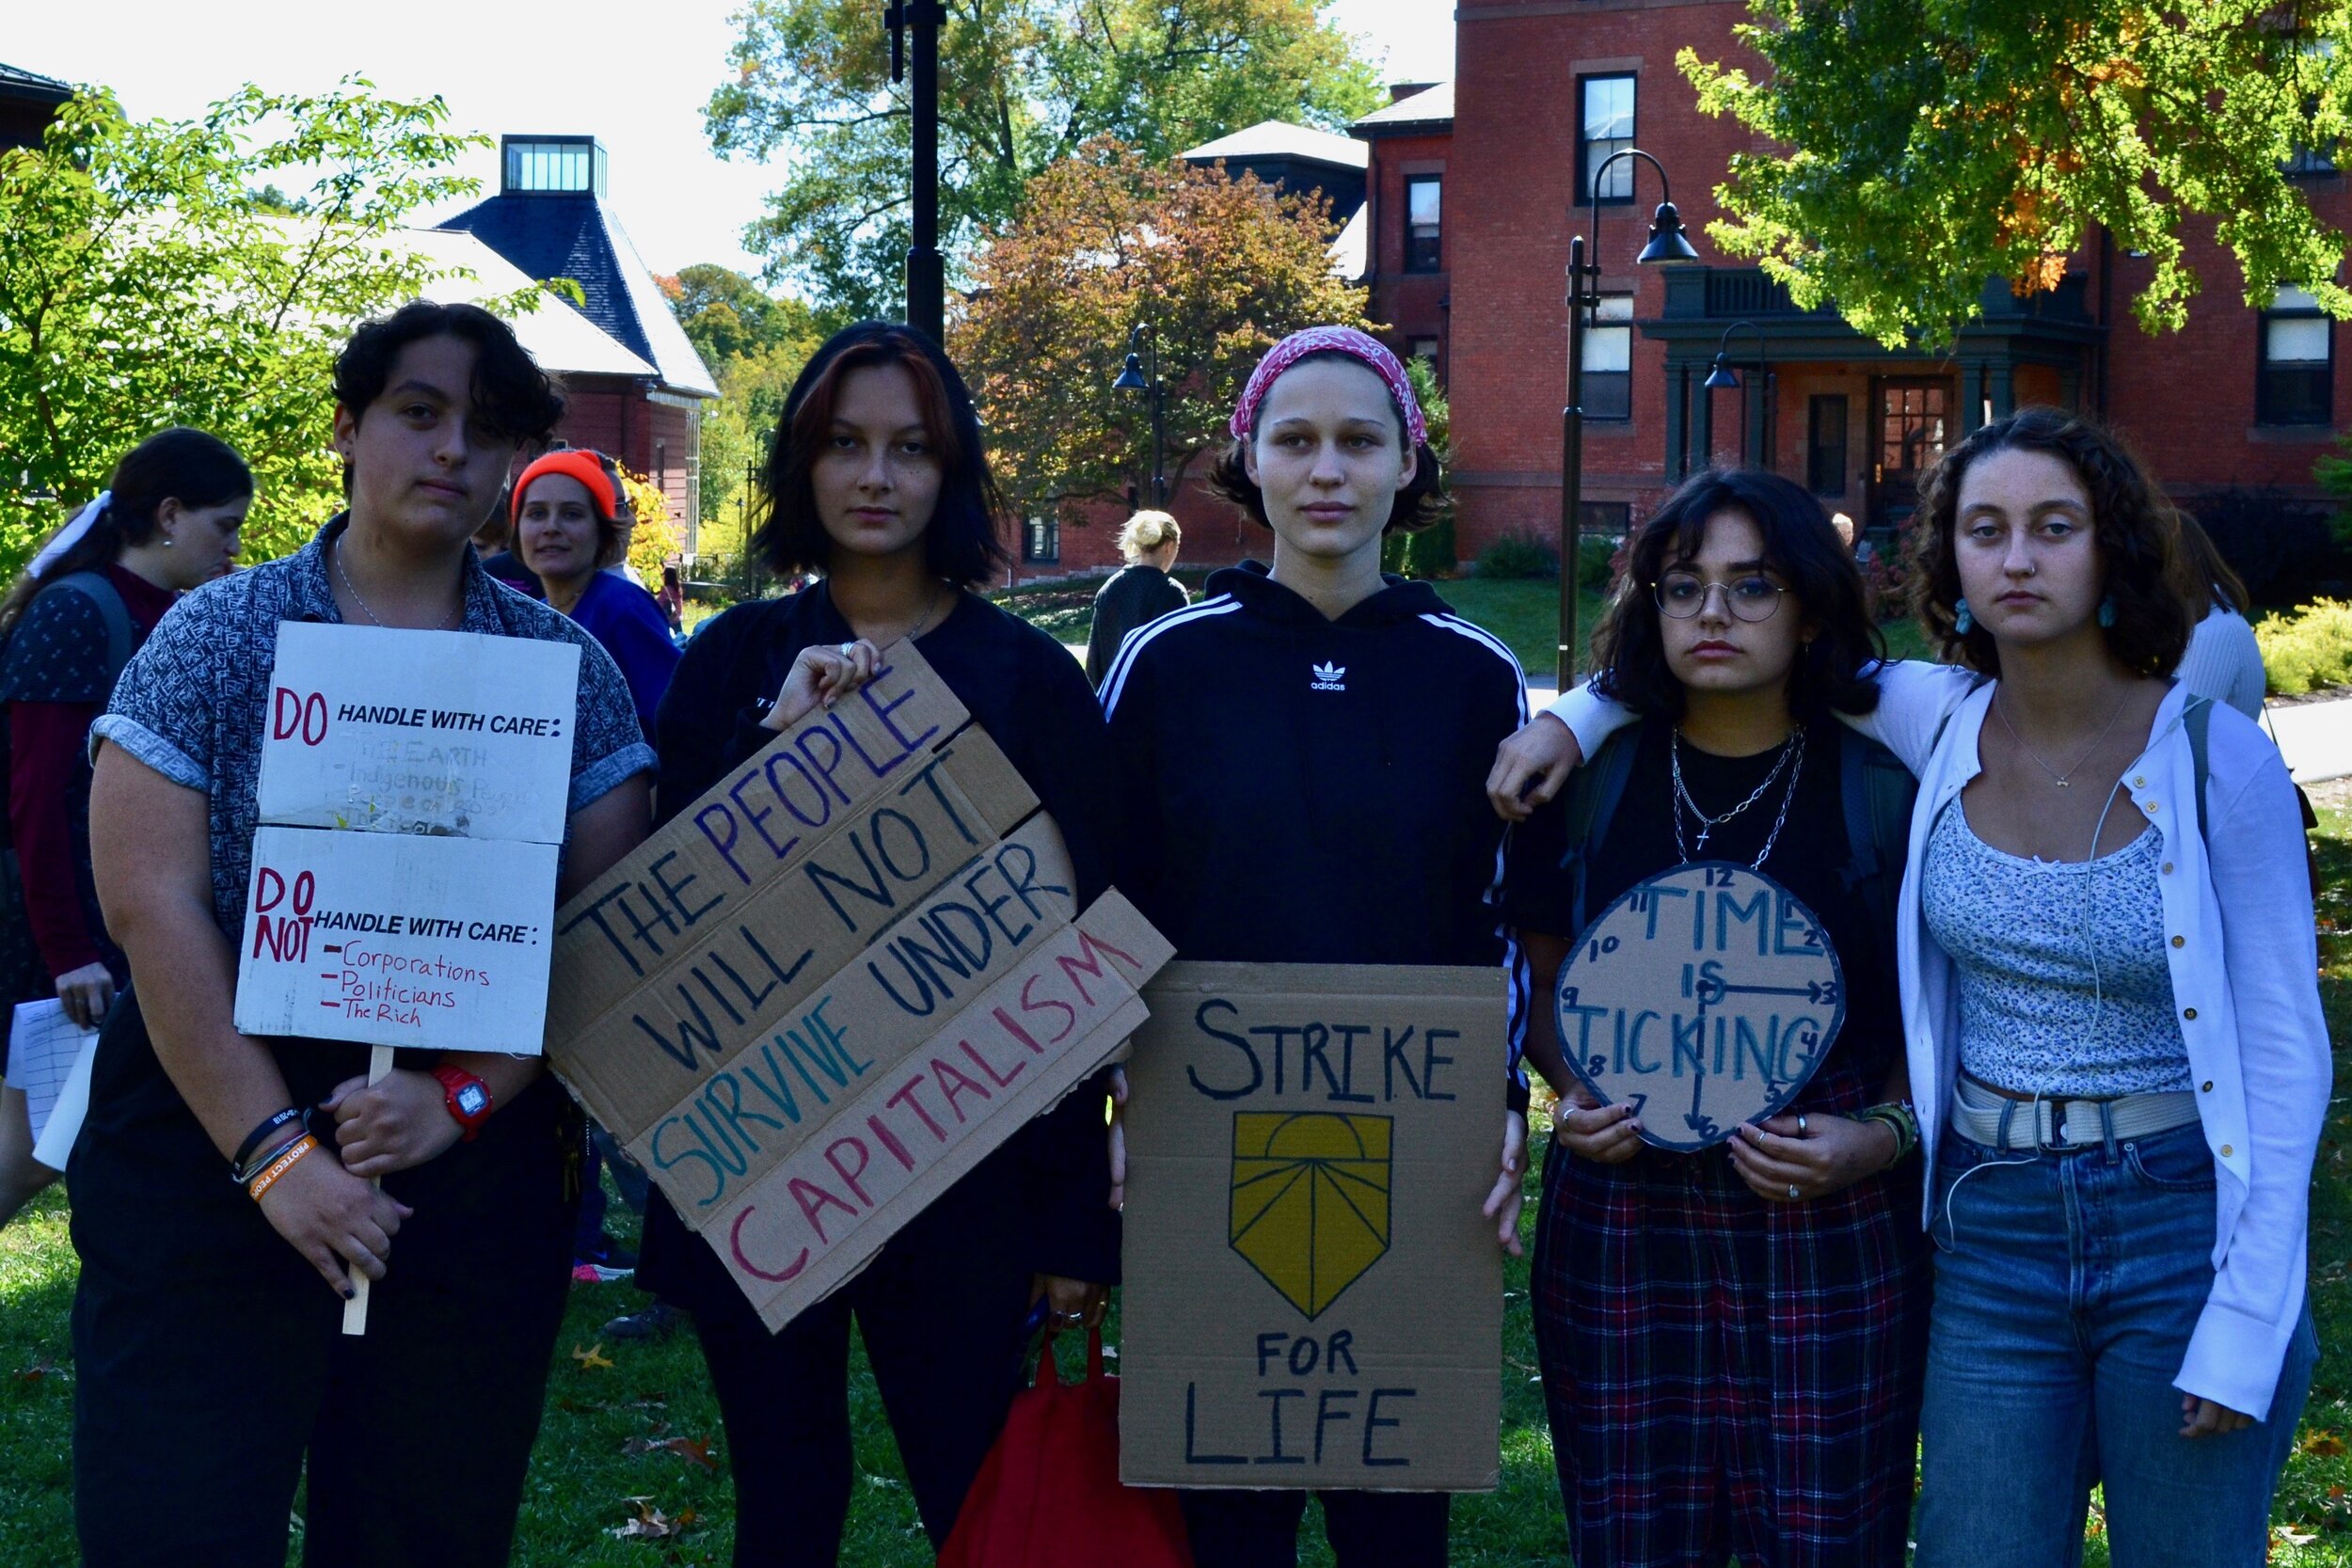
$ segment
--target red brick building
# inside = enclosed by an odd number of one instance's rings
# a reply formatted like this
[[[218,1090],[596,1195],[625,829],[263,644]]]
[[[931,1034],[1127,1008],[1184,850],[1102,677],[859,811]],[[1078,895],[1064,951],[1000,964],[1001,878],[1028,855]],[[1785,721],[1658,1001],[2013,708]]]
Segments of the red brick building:
[[[1588,526],[1623,527],[1694,467],[1712,461],[1767,461],[1867,527],[1892,528],[1910,512],[1917,475],[1963,433],[2028,402],[2085,407],[2125,430],[2183,500],[2222,486],[2266,484],[2315,496],[2310,473],[2352,404],[2340,329],[2292,292],[2259,312],[2235,297],[2233,262],[2201,225],[2189,248],[2206,285],[2181,333],[2148,336],[2127,309],[2151,266],[2097,239],[2075,257],[2057,293],[2020,300],[1997,281],[1950,354],[1883,351],[1830,311],[1804,312],[1753,266],[1717,253],[1704,233],[1729,155],[1753,144],[1737,123],[1702,115],[1673,57],[1686,45],[1709,60],[1740,57],[1731,29],[1748,16],[1739,0],[1457,0],[1455,82],[1408,95],[1355,127],[1372,150],[1367,216],[1373,316],[1391,325],[1394,347],[1435,356],[1452,399],[1459,552],[1466,561],[1504,531],[1556,535],[1566,369],[1565,263],[1571,224],[1587,232],[1595,209],[1577,206],[1579,176],[1617,147],[1639,145],[1663,162],[1701,263],[1674,269],[1634,267],[1660,189],[1654,171],[1631,158],[1615,164],[1597,210],[1603,318],[1586,336],[1584,495]],[[2306,158],[2297,178],[2326,222],[2352,225],[2352,194],[2326,159]],[[1710,392],[1702,385],[1721,346],[1740,378],[1740,390]]]

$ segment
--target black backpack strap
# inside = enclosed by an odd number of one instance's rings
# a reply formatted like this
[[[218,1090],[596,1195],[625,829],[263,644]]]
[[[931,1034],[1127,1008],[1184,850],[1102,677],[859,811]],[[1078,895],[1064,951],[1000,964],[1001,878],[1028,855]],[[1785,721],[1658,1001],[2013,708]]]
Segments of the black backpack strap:
[[[1888,749],[1851,730],[1840,735],[1840,797],[1850,857],[1840,875],[1845,886],[1863,899],[1876,930],[1889,929],[1893,925],[1896,902],[1907,864],[1911,821],[1917,790],[1916,781]]]
[[[2194,697],[2188,701],[2184,717],[2191,752],[2198,827],[2201,839],[2209,844],[2207,793],[2209,773],[2210,728],[2213,708],[2211,698]]]
[[[1581,932],[1591,916],[1586,905],[1587,872],[1593,853],[1605,836],[1630,778],[1638,748],[1640,726],[1634,725],[1622,729],[1604,741],[1597,753],[1571,775],[1563,801],[1565,851],[1560,869],[1571,879],[1572,932]]]
[[[60,588],[77,594],[88,600],[101,615],[107,640],[105,689],[109,692],[133,655],[134,629],[128,608],[113,582],[100,571],[81,571],[42,585],[42,592]]]

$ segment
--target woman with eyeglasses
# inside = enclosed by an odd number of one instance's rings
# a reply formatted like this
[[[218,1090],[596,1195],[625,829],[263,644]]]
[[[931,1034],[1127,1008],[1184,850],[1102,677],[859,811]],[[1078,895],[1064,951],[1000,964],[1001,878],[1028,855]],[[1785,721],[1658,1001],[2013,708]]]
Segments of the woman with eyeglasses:
[[[1880,650],[1858,572],[1817,500],[1785,478],[1734,469],[1693,476],[1636,531],[1627,576],[1596,638],[1597,688],[1637,717],[1512,838],[1504,907],[1534,970],[1527,1053],[1559,1096],[1539,1216],[1531,1291],[1545,1390],[1575,1559],[1584,1568],[1746,1564],[1900,1566],[1904,1558],[1922,1372],[1927,1276],[1916,1204],[1892,924],[1912,796],[1911,780],[1890,755],[1836,721],[1874,705],[1865,673]],[[1638,883],[1700,861],[1776,882],[1816,917],[1849,988],[1844,1017],[1811,1075],[1779,1110],[1695,1152],[1688,1092],[1602,1104],[1567,1065],[1556,991],[1573,941]],[[1661,1014],[1691,1009],[1661,985]]]

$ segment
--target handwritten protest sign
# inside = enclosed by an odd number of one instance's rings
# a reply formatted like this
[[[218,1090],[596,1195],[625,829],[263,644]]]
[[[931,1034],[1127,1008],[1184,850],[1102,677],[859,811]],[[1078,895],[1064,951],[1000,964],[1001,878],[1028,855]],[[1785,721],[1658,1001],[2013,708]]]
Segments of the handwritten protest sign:
[[[1768,1117],[1793,1101],[1819,1066],[1843,1023],[1846,1003],[1841,964],[1824,928],[1804,903],[1772,879],[1742,865],[1703,862],[1678,866],[1632,887],[1588,927],[1561,970],[1555,997],[1564,1053],[1571,1069],[1604,1104],[1624,1101],[1641,1114],[1644,1140],[1665,1149],[1694,1151],[1726,1141],[1740,1123]]]
[[[370,1084],[389,1074],[395,1046],[536,1053],[544,1033],[555,883],[567,811],[580,650],[574,644],[471,634],[288,621],[279,628],[257,789],[258,816],[232,1022],[246,1034],[351,1040],[371,1044]],[[370,1283],[358,1276],[342,1322],[345,1334],[364,1333]]]
[[[561,844],[567,814],[572,736],[580,650],[571,643],[291,621],[280,627],[258,796],[261,821],[279,825],[430,833]]]
[[[1080,910],[1066,847],[1026,784],[911,644],[898,643],[862,691],[789,728],[558,913],[547,1053],[570,1088],[648,1170],[688,1225],[705,1236],[771,1329],[779,1327],[850,1276],[944,1189],[1102,1064],[1145,1017],[1136,990],[1171,957],[1166,942],[1115,892]]]
[[[1492,1489],[1499,1474],[1501,1273],[1498,1247],[1479,1210],[1494,1180],[1503,1117],[1505,979],[1500,970],[1172,963],[1144,991],[1152,1014],[1129,1058],[1120,1473],[1128,1484],[1449,1491]]]
[[[544,1032],[557,860],[565,820],[580,650],[566,642],[291,622],[281,627],[258,789],[261,827],[256,833],[233,1021],[246,1033],[356,1040],[375,1045],[537,1053]]]

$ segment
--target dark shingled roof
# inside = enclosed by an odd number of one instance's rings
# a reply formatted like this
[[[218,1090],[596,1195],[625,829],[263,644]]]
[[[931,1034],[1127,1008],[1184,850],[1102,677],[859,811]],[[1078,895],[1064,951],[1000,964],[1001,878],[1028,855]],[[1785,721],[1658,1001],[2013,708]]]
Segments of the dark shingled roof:
[[[663,301],[650,273],[606,202],[591,194],[501,193],[437,226],[468,232],[535,280],[567,277],[579,283],[586,301],[580,311],[592,324],[660,371],[664,385],[682,392],[718,396],[716,385]]]
[[[0,98],[54,104],[62,103],[73,96],[74,89],[70,84],[0,62]]]

